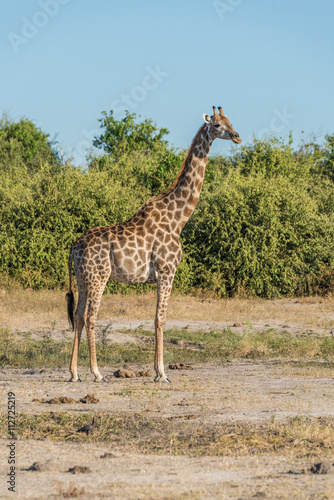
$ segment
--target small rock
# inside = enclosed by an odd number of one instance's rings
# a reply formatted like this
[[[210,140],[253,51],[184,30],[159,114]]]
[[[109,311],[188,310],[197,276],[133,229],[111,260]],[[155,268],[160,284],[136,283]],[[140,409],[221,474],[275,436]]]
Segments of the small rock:
[[[90,468],[85,466],[80,466],[76,465],[75,467],[69,468],[67,472],[70,473],[74,474],[83,473],[90,473],[92,472]]]
[[[118,378],[132,378],[136,377],[136,376],[135,372],[131,369],[125,369],[120,368],[120,369],[114,372],[114,376]]]
[[[44,398],[41,399],[35,398],[31,401],[33,402],[43,403],[52,404],[66,404],[77,403],[79,402],[71,398],[64,396],[62,397],[56,397],[48,400]]]
[[[95,395],[93,394],[87,394],[85,397],[80,399],[79,401],[82,403],[94,403],[94,404],[99,402],[99,399],[95,398]]]
[[[184,341],[179,339],[170,339],[170,343],[172,343],[172,344],[181,346],[184,345]]]
[[[319,462],[321,463],[313,464],[310,468],[310,472],[313,474],[334,474],[334,464],[333,464],[330,462]]]
[[[127,378],[144,377],[151,376],[150,372],[149,371],[141,370],[137,372],[136,372],[130,368],[120,368],[120,369],[114,372],[114,376],[118,378]]]
[[[149,371],[145,371],[144,370],[136,372],[136,376],[139,377],[147,377],[151,376],[150,372]]]
[[[118,455],[117,455],[113,453],[107,452],[100,456],[101,459],[110,458],[118,458]]]
[[[193,370],[193,367],[191,365],[187,365],[182,363],[179,364],[175,363],[174,364],[170,364],[168,367],[169,369],[178,370]]]
[[[48,471],[52,469],[52,464],[48,462],[44,463],[39,462],[35,462],[27,469],[25,470],[32,471],[36,471],[41,472]]]

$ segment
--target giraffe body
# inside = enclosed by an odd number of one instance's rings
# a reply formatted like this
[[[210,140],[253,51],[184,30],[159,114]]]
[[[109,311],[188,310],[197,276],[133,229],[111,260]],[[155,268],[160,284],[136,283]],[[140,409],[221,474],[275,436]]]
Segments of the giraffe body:
[[[102,378],[97,366],[94,329],[101,298],[107,282],[111,278],[123,283],[157,283],[157,305],[155,321],[155,362],[156,380],[169,382],[164,372],[163,357],[163,330],[166,320],[167,307],[176,270],[180,262],[182,254],[180,235],[185,224],[193,212],[198,201],[204,178],[205,169],[211,144],[216,137],[232,140],[236,143],[241,143],[240,139],[221,109],[219,116],[214,107],[214,116],[203,115],[205,123],[197,133],[176,179],[170,188],[160,195],[152,198],[141,207],[132,218],[125,222],[111,226],[95,227],[91,228],[72,246],[69,259],[70,290],[67,296],[69,318],[75,331],[75,336],[70,369],[72,382],[78,380],[77,367],[77,360],[82,328],[86,327],[89,345],[91,370],[97,382]],[[72,261],[78,285],[79,298],[75,313],[73,316],[74,299],[71,287],[71,273]]]

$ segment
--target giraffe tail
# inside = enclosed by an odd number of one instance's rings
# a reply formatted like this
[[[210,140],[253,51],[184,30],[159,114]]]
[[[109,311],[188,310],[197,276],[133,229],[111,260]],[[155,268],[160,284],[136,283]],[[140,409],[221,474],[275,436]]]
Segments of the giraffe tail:
[[[69,277],[69,291],[66,295],[67,307],[68,321],[72,328],[73,331],[74,329],[74,311],[75,303],[74,296],[71,285],[72,262],[72,249],[71,249],[68,263]]]

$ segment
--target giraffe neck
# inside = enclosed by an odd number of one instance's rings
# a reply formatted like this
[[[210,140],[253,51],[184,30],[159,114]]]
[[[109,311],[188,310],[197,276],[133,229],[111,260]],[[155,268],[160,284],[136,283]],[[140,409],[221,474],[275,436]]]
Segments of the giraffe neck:
[[[211,145],[214,139],[207,124],[204,124],[197,133],[187,154],[180,171],[172,186],[166,192],[161,195],[166,202],[168,199],[168,216],[176,221],[180,232],[192,214],[198,202],[204,179],[205,170]]]

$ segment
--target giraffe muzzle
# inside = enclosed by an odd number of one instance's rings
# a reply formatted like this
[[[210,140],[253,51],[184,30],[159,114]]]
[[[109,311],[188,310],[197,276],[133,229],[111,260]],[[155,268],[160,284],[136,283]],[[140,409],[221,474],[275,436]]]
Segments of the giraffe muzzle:
[[[238,133],[237,134],[236,132],[231,134],[231,138],[234,143],[239,144],[242,142]]]

